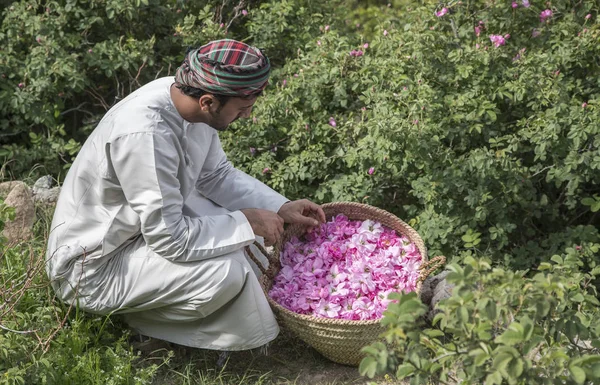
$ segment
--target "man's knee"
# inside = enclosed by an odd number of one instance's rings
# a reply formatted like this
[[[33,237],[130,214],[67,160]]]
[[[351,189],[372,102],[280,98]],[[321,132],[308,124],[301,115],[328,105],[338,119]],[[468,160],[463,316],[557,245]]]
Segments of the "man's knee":
[[[213,276],[209,278],[210,282],[208,291],[199,293],[190,300],[191,304],[197,311],[200,317],[206,317],[229,303],[233,299],[242,291],[245,284],[247,274],[249,270],[244,261],[239,261],[235,258],[226,258],[222,266]]]

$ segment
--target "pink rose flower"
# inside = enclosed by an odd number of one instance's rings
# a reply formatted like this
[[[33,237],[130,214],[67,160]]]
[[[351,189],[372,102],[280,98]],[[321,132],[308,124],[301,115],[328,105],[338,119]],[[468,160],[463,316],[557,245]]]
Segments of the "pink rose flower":
[[[545,22],[549,20],[553,15],[553,14],[552,10],[548,9],[546,9],[540,13],[540,20],[541,22]]]
[[[505,45],[506,42],[504,37],[500,35],[490,35],[489,38],[496,48],[498,48],[503,45]]]
[[[448,8],[445,7],[443,8],[439,11],[434,14],[438,17],[441,17],[445,15],[449,12]]]

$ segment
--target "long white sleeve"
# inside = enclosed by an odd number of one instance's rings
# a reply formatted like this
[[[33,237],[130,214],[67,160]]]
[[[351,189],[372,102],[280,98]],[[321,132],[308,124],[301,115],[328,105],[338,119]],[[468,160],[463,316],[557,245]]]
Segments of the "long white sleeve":
[[[252,243],[256,239],[252,229],[243,213],[236,211],[223,215],[196,217],[185,217],[182,212],[184,199],[181,193],[179,174],[186,171],[181,159],[177,154],[176,138],[152,132],[128,133],[113,140],[109,145],[110,161],[129,205],[139,215],[141,222],[141,231],[148,247],[158,254],[170,260],[181,262],[200,260],[218,256],[234,251]],[[217,189],[232,189],[232,180],[219,185],[216,178],[208,177],[206,183],[211,186],[211,196],[221,195],[230,197],[220,201],[235,202],[232,197],[233,191],[217,191]],[[207,161],[212,158],[209,153]]]
[[[215,132],[196,187],[203,195],[221,206],[233,211],[248,208],[258,208],[278,212],[282,205],[289,200],[258,180],[235,168],[228,160],[223,150],[217,133]]]

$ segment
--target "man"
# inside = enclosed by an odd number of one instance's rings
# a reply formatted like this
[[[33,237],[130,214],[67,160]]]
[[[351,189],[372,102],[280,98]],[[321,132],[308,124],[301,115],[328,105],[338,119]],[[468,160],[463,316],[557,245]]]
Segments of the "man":
[[[47,271],[57,295],[66,303],[75,303],[83,309],[98,314],[123,313],[127,323],[140,334],[192,347],[229,351],[249,349],[263,345],[275,338],[280,331],[243,248],[262,236],[271,245],[281,237],[284,222],[314,226],[326,220],[322,208],[307,200],[289,201],[262,183],[233,167],[227,160],[220,143],[217,131],[224,131],[235,119],[248,117],[256,100],[267,83],[270,72],[269,59],[257,49],[233,40],[219,40],[190,51],[174,76],[156,80],[142,87],[109,110],[82,148],[65,179],[54,215],[47,253]]]

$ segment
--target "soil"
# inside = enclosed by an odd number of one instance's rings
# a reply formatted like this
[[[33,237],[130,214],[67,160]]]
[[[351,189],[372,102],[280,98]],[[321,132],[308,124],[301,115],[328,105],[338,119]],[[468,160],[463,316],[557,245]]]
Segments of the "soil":
[[[278,338],[271,343],[267,349],[256,349],[230,353],[224,367],[219,370],[217,363],[219,356],[219,352],[196,349],[170,345],[174,355],[169,364],[170,373],[196,372],[198,376],[202,373],[208,377],[213,377],[212,381],[206,380],[198,383],[217,384],[240,384],[249,385],[253,384],[276,385],[339,385],[346,384],[361,385],[374,384],[378,385],[401,384],[401,382],[393,382],[389,376],[370,380],[360,375],[357,367],[346,366],[332,362],[312,348],[283,329]],[[179,384],[176,377],[163,373],[156,378],[155,384]],[[144,354],[148,359],[157,358],[161,355],[165,355],[166,349],[160,349],[152,354]]]

